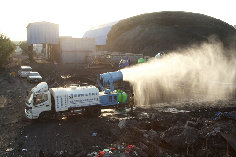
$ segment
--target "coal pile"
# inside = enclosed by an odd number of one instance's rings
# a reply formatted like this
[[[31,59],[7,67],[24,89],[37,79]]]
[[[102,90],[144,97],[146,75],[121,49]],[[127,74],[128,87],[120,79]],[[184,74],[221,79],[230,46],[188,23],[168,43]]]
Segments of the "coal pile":
[[[196,44],[200,44],[208,41],[208,37],[213,35],[217,37],[226,47],[236,47],[235,43],[236,39],[235,36],[236,32],[234,27],[220,20],[206,15],[188,12],[174,11],[164,11],[162,12],[158,12],[142,14],[119,21],[117,24],[113,25],[108,35],[107,40],[107,50],[115,52],[134,53],[142,53],[146,55],[154,57],[157,53],[162,51],[167,52],[181,48],[189,47],[189,45]]]

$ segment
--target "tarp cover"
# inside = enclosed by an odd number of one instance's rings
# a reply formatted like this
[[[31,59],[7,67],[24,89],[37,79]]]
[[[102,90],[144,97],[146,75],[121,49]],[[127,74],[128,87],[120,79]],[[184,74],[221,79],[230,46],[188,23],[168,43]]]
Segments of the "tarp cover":
[[[28,45],[35,44],[59,44],[59,26],[60,25],[47,22],[35,22],[37,23],[32,23],[28,24],[27,29],[27,39]]]
[[[112,26],[117,23],[117,22],[118,21],[114,22],[100,26],[96,27],[91,29],[86,32],[85,33],[83,37],[84,38],[95,38],[96,45],[106,45],[106,42],[107,36]]]

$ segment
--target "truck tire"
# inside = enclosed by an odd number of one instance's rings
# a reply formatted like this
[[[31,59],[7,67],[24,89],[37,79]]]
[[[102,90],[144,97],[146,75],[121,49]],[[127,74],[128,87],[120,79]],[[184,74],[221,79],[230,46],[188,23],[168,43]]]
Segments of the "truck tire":
[[[41,113],[40,114],[38,119],[41,120],[49,120],[54,118],[53,113],[49,111],[45,111]]]
[[[83,113],[84,116],[88,118],[89,116],[90,118],[91,113],[89,112],[91,112],[89,107],[85,108],[84,108],[82,113]]]

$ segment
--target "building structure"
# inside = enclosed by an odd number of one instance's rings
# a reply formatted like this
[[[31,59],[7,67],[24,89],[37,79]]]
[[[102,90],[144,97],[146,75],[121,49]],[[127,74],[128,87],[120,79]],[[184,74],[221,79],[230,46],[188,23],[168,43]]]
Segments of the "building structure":
[[[60,40],[60,46],[61,62],[64,63],[87,63],[89,55],[90,56],[96,55],[95,54],[96,52],[95,39],[91,38],[79,38],[65,37],[61,37]]]

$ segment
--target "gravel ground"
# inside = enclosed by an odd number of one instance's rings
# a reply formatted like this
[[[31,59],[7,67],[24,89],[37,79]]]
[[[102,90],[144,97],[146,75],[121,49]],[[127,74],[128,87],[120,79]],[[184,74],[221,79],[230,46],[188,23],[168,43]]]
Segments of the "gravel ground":
[[[34,122],[27,119],[24,114],[26,91],[37,85],[28,83],[25,79],[17,78],[12,78],[9,82],[6,73],[12,71],[16,71],[20,66],[12,66],[5,69],[0,69],[0,156],[23,156],[36,157],[43,152],[44,156],[98,156],[103,150],[106,156],[206,156],[222,156],[227,155],[232,156],[236,155],[233,146],[222,137],[223,133],[229,137],[233,136],[236,124],[235,119],[223,116],[216,120],[212,120],[217,112],[228,112],[235,116],[236,110],[236,103],[234,99],[230,99],[211,102],[181,102],[161,103],[147,107],[136,107],[134,114],[131,115],[128,108],[121,108],[117,110],[112,109],[108,110],[103,110],[101,116],[96,118],[86,118],[82,116],[51,120],[42,120]],[[57,65],[45,64],[35,64],[30,66],[42,75],[44,81],[48,83],[50,87],[54,87],[68,85],[72,83],[86,83],[96,85],[96,74],[115,70],[113,69],[86,69],[84,65]],[[130,94],[131,90],[127,83],[123,84],[119,83],[114,86],[122,89]]]

